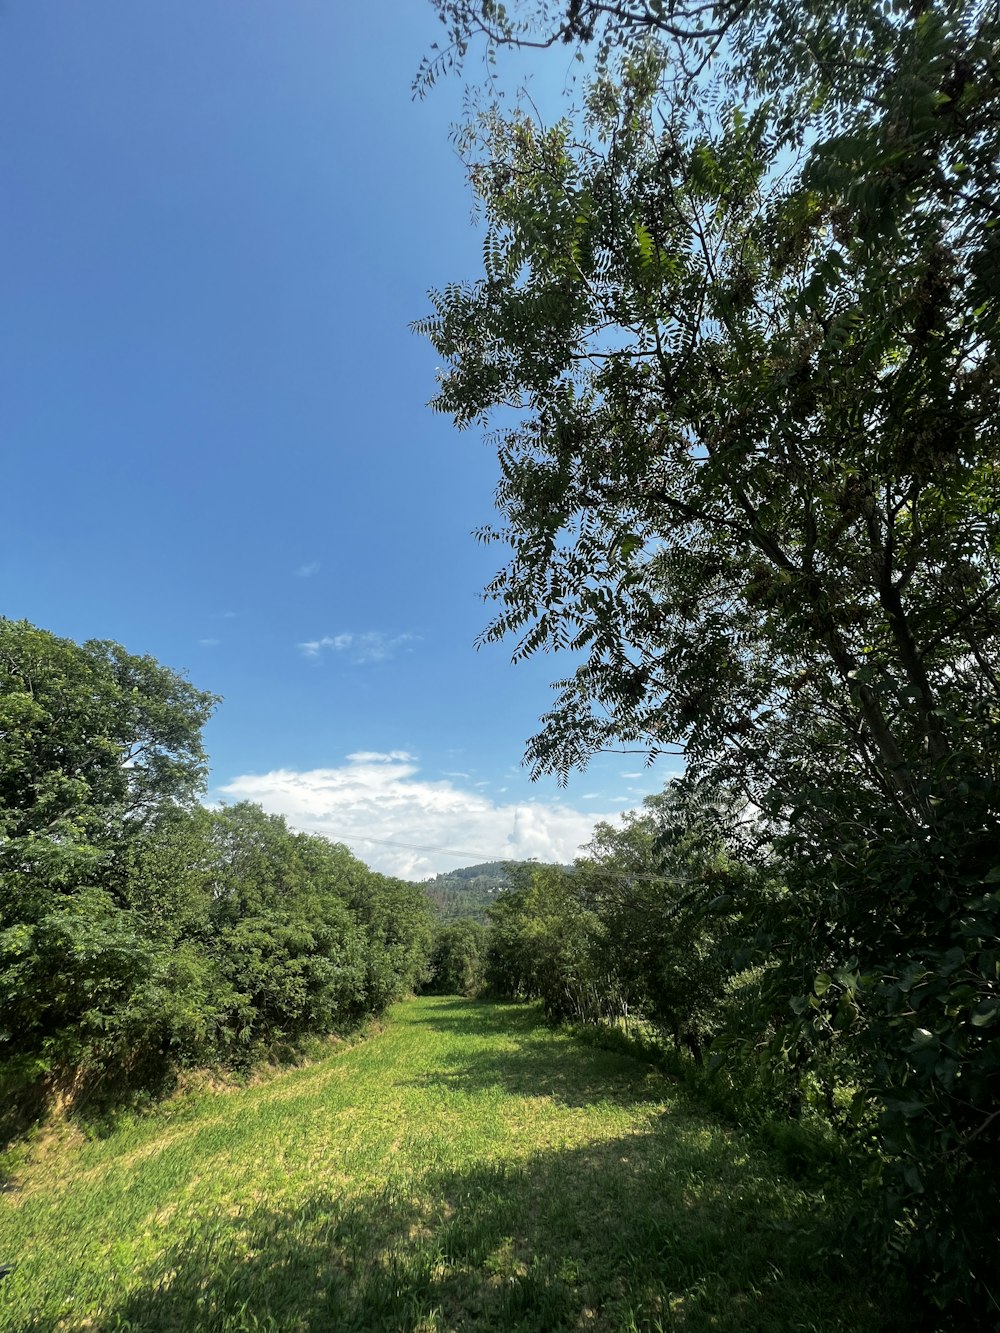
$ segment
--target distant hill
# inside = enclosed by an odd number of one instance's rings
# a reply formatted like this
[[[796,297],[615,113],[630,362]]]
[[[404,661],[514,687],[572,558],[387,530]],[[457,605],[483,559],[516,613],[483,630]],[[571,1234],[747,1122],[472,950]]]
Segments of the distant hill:
[[[469,866],[439,875],[422,885],[444,922],[470,916],[483,924],[487,923],[486,911],[501,890],[508,887],[509,881],[505,867],[507,863],[496,861]]]
[[[423,882],[423,887],[443,920],[447,922],[468,916],[484,924],[488,924],[487,910],[499,893],[511,886],[506,867],[510,865],[542,864],[534,862],[511,862],[493,861],[461,868]],[[569,871],[573,869],[572,864],[561,867]]]

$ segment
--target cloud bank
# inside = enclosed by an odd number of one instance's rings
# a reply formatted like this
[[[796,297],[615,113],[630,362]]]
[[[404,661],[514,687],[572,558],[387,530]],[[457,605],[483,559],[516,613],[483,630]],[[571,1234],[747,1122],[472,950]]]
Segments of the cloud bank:
[[[559,803],[531,802],[500,805],[478,790],[465,790],[446,780],[424,781],[412,756],[403,750],[385,752],[361,751],[350,755],[341,767],[298,771],[283,769],[260,775],[241,775],[217,791],[227,799],[258,802],[265,810],[285,816],[295,829],[318,833],[347,845],[359,858],[378,871],[409,879],[418,879],[483,860],[535,858],[547,862],[570,863],[592,836],[594,824],[600,820],[617,820],[619,813],[580,812]]]

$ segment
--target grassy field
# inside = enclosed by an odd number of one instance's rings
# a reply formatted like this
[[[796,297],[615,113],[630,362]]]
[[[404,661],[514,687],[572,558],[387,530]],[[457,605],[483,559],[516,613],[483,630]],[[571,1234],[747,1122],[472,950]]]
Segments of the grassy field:
[[[43,1141],[0,1203],[0,1261],[18,1265],[0,1285],[0,1328],[7,1330],[274,1330],[534,1330],[871,1330],[893,1326],[862,1281],[836,1257],[842,1223],[831,1201],[788,1180],[751,1142],[705,1117],[661,1075],[626,1056],[588,1047],[539,1025],[535,1011],[446,998],[423,998],[395,1007],[383,1031],[322,1061],[245,1088],[182,1098],[102,1139]]]

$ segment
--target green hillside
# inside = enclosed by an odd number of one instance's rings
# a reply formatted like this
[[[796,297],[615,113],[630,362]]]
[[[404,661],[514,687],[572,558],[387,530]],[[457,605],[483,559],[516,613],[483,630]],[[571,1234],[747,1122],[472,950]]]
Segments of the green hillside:
[[[470,917],[485,925],[487,921],[487,910],[499,892],[508,886],[507,862],[496,861],[477,864],[439,875],[422,885],[442,920],[446,922],[465,917]]]
[[[17,1264],[0,1286],[0,1329],[23,1332],[92,1329],[139,1333],[351,1333],[441,1333],[451,1329],[537,1333],[586,1328],[598,1333],[672,1329],[780,1333],[796,1329],[861,1333],[898,1326],[871,1279],[836,1256],[847,1216],[846,1200],[787,1178],[749,1137],[721,1126],[687,1102],[672,1082],[627,1056],[600,1050],[539,1024],[533,1007],[427,997],[396,1006],[380,1033],[321,1061],[244,1088],[187,1097],[95,1141],[70,1136],[36,1142],[33,1159],[0,1197],[1,1261]]]

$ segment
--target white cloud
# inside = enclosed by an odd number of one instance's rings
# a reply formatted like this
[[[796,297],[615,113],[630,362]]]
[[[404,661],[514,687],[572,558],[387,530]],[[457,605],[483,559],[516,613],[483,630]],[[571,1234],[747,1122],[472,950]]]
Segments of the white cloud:
[[[405,750],[393,750],[388,752],[360,751],[348,754],[347,759],[354,764],[389,763],[396,761],[406,763],[414,762],[415,756]]]
[[[324,650],[346,655],[353,664],[362,665],[388,660],[396,654],[397,650],[417,640],[418,636],[408,633],[392,635],[376,631],[359,633],[348,632],[299,643],[298,647],[305,657],[314,659],[319,657]]]
[[[277,770],[263,775],[243,774],[219,789],[214,795],[257,802],[268,811],[284,815],[294,828],[319,833],[349,846],[365,863],[385,873],[416,879],[481,860],[534,858],[547,862],[570,862],[591,839],[595,822],[617,819],[615,814],[584,813],[558,803],[500,804],[476,790],[465,790],[448,781],[423,781],[414,758],[405,751],[358,751],[339,767],[305,771]]]
[[[199,645],[206,647],[211,647],[218,646],[221,641],[217,638],[202,638],[198,640]]]
[[[311,561],[300,566],[294,571],[296,577],[307,578],[317,573],[321,567],[320,562],[316,561]]]

